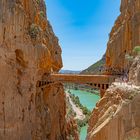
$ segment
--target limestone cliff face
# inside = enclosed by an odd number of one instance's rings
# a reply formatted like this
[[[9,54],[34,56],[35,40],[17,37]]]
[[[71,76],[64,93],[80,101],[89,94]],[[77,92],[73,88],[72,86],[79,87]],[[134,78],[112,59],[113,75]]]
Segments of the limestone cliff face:
[[[61,54],[61,50],[59,45],[58,40],[55,36],[51,27],[46,17],[46,12],[45,5],[43,0],[0,0],[0,105],[0,140],[64,140],[66,139],[65,124],[65,95],[63,89],[62,83],[48,83],[46,87],[40,87],[37,83],[43,79],[46,75],[52,72],[56,72],[62,67]]]
[[[129,78],[132,83],[138,86],[140,86],[140,56],[137,56],[134,60],[134,61],[130,69]]]
[[[140,138],[140,122],[139,120],[140,116],[140,112],[139,108],[140,104],[140,87],[133,86],[125,84],[115,83],[115,84],[111,86],[109,90],[105,93],[104,97],[98,102],[95,109],[93,110],[91,118],[89,122],[89,124],[87,140],[134,140],[132,139],[139,140]]]
[[[127,63],[125,60],[125,55],[126,53],[131,55],[132,53],[133,48],[138,45],[140,45],[140,37],[139,39],[140,33],[140,0],[121,0],[121,7],[120,9],[121,13],[119,17],[118,17],[112,30],[110,34],[110,38],[108,44],[106,54],[106,64],[107,68],[117,70],[121,72],[121,70],[123,71],[127,67]]]
[[[109,74],[114,74],[114,69],[118,73],[126,72],[124,71],[129,67],[129,78],[130,82],[128,84],[116,82],[109,88],[101,99],[97,104],[95,109],[93,111],[89,123],[88,133],[87,140],[140,140],[140,108],[139,110],[140,102],[140,58],[136,57],[130,69],[128,62],[125,59],[125,54],[132,54],[132,51],[135,46],[140,45],[140,37],[139,39],[140,33],[140,0],[121,0],[121,13],[116,21],[114,26],[111,31],[106,53],[106,66],[109,70]]]

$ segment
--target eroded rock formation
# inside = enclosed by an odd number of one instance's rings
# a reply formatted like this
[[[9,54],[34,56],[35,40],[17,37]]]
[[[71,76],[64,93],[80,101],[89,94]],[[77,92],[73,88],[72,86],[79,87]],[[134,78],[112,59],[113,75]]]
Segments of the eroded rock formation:
[[[109,70],[109,74],[115,74],[114,71],[118,73],[123,73],[129,69],[129,83],[121,82],[116,82],[106,91],[104,95],[101,99],[97,104],[95,109],[93,111],[89,123],[88,133],[87,140],[140,140],[140,112],[139,108],[140,104],[140,57],[136,57],[131,66],[125,59],[125,55],[128,54],[133,55],[133,48],[138,45],[140,45],[140,1],[138,0],[121,0],[121,13],[116,21],[114,26],[111,31],[107,49],[106,54],[106,66]]]
[[[121,74],[121,71],[125,71],[127,69],[128,63],[129,62],[125,61],[125,54],[132,54],[132,51],[135,46],[140,45],[140,37],[139,39],[140,33],[140,1],[138,0],[121,0],[121,6],[120,10],[121,14],[120,15],[117,19],[113,28],[110,34],[110,38],[108,44],[106,54],[106,67],[110,69],[114,69],[120,71]]]
[[[140,120],[139,122],[140,114],[139,108],[140,104],[140,87],[137,87],[125,84],[115,83],[117,84],[112,85],[109,90],[105,93],[104,97],[98,102],[95,109],[93,110],[91,118],[89,122],[88,135],[87,139],[90,140],[129,140],[134,139],[139,140],[140,138]]]
[[[45,5],[43,0],[0,0],[0,105],[0,140],[66,140],[66,129],[65,127],[66,123],[65,116],[66,112],[65,101],[65,96],[62,84],[60,83],[47,83],[47,87],[39,87],[37,83],[44,78],[48,74],[52,72],[57,72],[62,67],[61,54],[61,50],[59,45],[58,40],[54,34],[52,29],[46,17],[46,12]]]
[[[91,118],[89,122],[88,134],[87,139],[90,140],[101,140],[99,139],[108,140],[139,140],[140,138],[140,119],[139,121],[140,116],[140,112],[139,108],[140,104],[140,78],[139,74],[140,62],[140,57],[136,57],[130,69],[129,78],[130,76],[130,82],[128,83],[121,83],[117,82],[112,85],[106,92],[102,99],[98,102],[95,109],[93,110]]]
[[[129,78],[132,83],[138,86],[140,86],[140,56],[137,56],[134,60],[134,61],[130,69]]]

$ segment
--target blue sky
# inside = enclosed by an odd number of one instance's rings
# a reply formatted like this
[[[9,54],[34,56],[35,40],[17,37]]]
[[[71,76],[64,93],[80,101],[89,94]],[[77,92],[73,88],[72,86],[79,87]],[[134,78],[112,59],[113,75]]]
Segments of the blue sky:
[[[60,43],[62,49],[63,69],[76,70],[82,70],[88,67],[95,62],[100,59],[105,52],[109,35],[109,34],[114,23],[116,19],[119,14],[120,2],[120,0],[46,0],[48,18],[51,24],[56,35],[59,39],[59,43]]]

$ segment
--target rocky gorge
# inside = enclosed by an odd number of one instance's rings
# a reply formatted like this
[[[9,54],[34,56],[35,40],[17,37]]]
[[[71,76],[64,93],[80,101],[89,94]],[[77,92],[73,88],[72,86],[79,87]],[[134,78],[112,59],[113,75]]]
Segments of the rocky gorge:
[[[0,0],[0,105],[0,140],[79,140],[78,131],[78,127],[75,120],[71,115],[67,115],[67,101],[62,82],[57,81],[48,81],[45,86],[40,86],[40,81],[47,79],[49,74],[58,73],[63,65],[61,55],[62,51],[60,47],[58,38],[56,37],[50,24],[47,18],[46,9],[44,0]],[[140,112],[139,108],[140,104],[140,57],[133,52],[134,47],[140,45],[140,0],[121,0],[120,16],[118,17],[110,34],[110,38],[107,47],[106,55],[104,57],[103,64],[99,67],[103,67],[104,61],[106,58],[105,66],[108,71],[104,72],[108,75],[113,74],[115,75],[114,70],[118,72],[117,74],[128,72],[129,78],[129,82],[125,82],[117,81],[112,84],[97,104],[90,117],[87,138],[87,140],[140,140]],[[126,53],[135,57],[134,58],[131,67],[125,57]]]

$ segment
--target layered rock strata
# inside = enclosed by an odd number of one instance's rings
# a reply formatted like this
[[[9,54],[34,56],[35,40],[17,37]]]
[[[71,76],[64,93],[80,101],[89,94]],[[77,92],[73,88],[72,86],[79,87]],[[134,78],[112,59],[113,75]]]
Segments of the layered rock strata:
[[[54,34],[51,26],[48,21],[46,17],[46,10],[45,5],[43,0],[0,0],[0,105],[0,140],[66,140],[66,124],[65,115],[66,113],[65,96],[62,84],[57,82],[51,83],[48,82],[46,87],[40,87],[37,82],[43,80],[49,73],[53,72],[57,72],[62,66],[61,53],[61,49],[58,43],[58,40]]]

